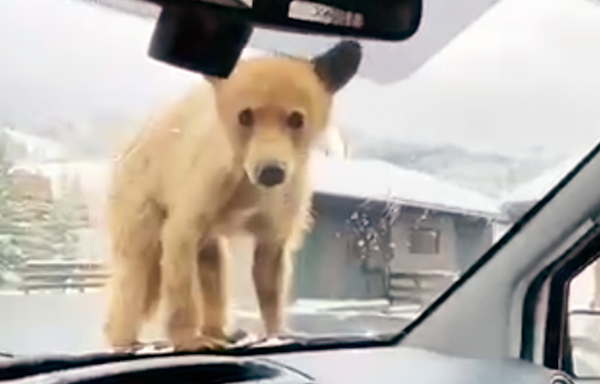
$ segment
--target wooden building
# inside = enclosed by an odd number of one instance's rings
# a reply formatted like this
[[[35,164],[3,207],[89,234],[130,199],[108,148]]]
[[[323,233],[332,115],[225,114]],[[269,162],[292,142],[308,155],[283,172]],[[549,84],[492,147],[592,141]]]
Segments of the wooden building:
[[[314,198],[315,224],[296,260],[295,285],[295,296],[305,298],[350,299],[371,299],[387,297],[386,273],[448,272],[448,276],[465,270],[492,244],[494,227],[490,224],[500,215],[495,202],[481,195],[416,171],[403,169],[386,162],[377,160],[346,160],[333,158],[317,157],[314,167],[316,192]],[[440,284],[448,284],[450,279],[441,279]]]

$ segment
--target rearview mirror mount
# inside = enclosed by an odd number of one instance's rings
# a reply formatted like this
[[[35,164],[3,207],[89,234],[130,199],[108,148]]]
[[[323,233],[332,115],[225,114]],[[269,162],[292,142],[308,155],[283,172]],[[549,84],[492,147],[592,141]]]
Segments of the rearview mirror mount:
[[[227,77],[235,66],[252,32],[252,26],[237,16],[218,8],[196,6],[174,5],[165,5],[162,10],[156,24],[150,45],[149,54],[154,59],[182,68],[214,77]]]

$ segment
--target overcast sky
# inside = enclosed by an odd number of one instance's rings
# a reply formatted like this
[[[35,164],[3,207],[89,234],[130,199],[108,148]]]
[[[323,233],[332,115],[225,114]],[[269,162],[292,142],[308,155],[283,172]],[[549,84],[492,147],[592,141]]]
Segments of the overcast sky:
[[[600,137],[600,2],[584,0],[504,0],[481,18],[428,63],[414,76],[401,84],[386,90],[376,105],[395,117],[388,118],[405,127],[400,129],[405,137],[429,141],[435,140],[452,141],[471,147],[514,153],[525,153],[542,150],[553,153],[580,151],[593,145]]]
[[[502,0],[409,79],[385,87],[358,78],[338,98],[335,118],[350,126],[373,132],[374,137],[393,137],[410,141],[454,144],[473,149],[520,155],[567,155],[590,148],[600,137],[600,3],[589,0]],[[0,120],[20,126],[34,126],[52,121],[109,122],[125,114],[135,117],[162,101],[184,90],[195,75],[152,61],[146,54],[153,23],[68,0],[0,0]]]

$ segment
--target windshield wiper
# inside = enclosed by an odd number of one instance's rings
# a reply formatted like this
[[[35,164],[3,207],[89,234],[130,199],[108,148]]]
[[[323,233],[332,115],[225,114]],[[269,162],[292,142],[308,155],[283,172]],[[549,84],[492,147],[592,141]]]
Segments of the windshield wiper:
[[[267,353],[289,352],[303,350],[311,350],[341,348],[350,348],[387,345],[397,335],[393,334],[377,334],[375,335],[342,335],[320,336],[308,336],[300,335],[286,336],[273,340],[262,340],[244,345],[234,346],[223,351],[222,354],[233,355],[253,355]]]

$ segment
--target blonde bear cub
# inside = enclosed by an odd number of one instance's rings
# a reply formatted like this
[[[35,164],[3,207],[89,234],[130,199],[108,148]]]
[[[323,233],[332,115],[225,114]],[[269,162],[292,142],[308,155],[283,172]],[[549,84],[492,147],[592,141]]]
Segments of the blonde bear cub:
[[[217,347],[226,340],[228,294],[226,286],[227,237],[242,232],[251,234],[255,240],[252,275],[266,337],[284,332],[284,309],[291,272],[291,257],[301,244],[304,234],[310,226],[311,190],[308,161],[310,154],[328,125],[333,97],[356,73],[362,57],[360,45],[353,41],[342,41],[329,50],[309,60],[289,57],[264,57],[241,60],[227,79],[210,78],[156,116],[132,142],[115,164],[110,188],[107,217],[112,249],[112,274],[109,284],[109,306],[104,331],[110,347],[121,349],[136,348],[140,329],[153,313],[160,300],[165,312],[164,328],[169,342],[177,351],[191,351]]]

